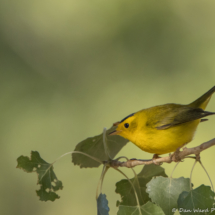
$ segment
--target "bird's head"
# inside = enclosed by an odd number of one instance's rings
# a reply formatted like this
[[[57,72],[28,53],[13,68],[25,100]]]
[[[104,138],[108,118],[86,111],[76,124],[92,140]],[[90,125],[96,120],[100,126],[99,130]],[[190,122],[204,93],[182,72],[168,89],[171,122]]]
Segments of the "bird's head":
[[[119,122],[114,123],[113,126],[117,126],[116,130],[110,133],[109,135],[119,135],[133,142],[134,141],[133,139],[135,135],[134,134],[137,129],[137,123],[135,113],[133,113],[123,119]]]

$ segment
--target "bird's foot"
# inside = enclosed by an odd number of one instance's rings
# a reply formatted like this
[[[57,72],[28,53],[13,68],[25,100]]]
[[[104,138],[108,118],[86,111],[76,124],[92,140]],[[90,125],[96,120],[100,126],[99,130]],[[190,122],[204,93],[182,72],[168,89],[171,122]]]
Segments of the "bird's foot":
[[[160,155],[157,154],[154,154],[152,160],[155,165],[162,165],[162,162],[160,162],[160,163],[155,160],[158,158],[162,158],[158,156]]]

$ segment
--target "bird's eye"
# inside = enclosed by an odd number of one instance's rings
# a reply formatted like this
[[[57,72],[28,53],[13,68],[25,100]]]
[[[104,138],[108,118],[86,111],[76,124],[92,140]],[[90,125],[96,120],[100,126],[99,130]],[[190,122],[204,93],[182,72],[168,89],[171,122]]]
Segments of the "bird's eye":
[[[125,128],[128,128],[129,126],[128,122],[127,124],[126,122],[124,125]]]

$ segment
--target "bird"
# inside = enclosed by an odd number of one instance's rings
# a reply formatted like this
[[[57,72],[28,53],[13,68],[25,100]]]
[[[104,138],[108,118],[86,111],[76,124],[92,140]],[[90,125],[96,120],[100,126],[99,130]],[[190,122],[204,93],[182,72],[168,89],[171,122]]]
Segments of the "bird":
[[[186,105],[170,103],[147,108],[131,114],[124,118],[120,121],[113,124],[117,128],[112,132],[108,135],[119,135],[133,143],[141,149],[146,152],[154,154],[153,158],[156,158],[163,154],[174,152],[189,143],[193,138],[198,125],[201,122],[207,121],[209,119],[201,119],[207,116],[215,114],[215,112],[204,111],[212,95],[215,91],[215,86],[193,102]]]

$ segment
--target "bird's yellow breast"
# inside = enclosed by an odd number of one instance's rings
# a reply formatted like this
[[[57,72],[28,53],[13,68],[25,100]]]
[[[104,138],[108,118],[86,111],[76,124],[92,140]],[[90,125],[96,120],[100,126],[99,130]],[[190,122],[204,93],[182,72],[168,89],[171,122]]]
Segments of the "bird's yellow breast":
[[[156,106],[141,110],[135,113],[131,114],[115,124],[117,126],[116,131],[112,132],[112,135],[116,134],[121,136],[129,140],[146,152],[158,154],[163,154],[173,152],[178,148],[188,143],[192,140],[195,133],[197,127],[202,118],[213,114],[214,116],[215,112],[204,111],[212,95],[215,91],[215,86],[193,102],[187,105],[174,104],[172,103],[161,105]]]
[[[200,120],[194,120],[196,121],[189,122],[179,125],[163,130],[159,130],[155,128],[151,128],[146,126],[142,126],[137,129],[134,134],[131,138],[131,141],[140,148],[145,151],[150,153],[161,154],[169,153],[174,151],[179,147],[183,146],[184,145],[192,140]]]

